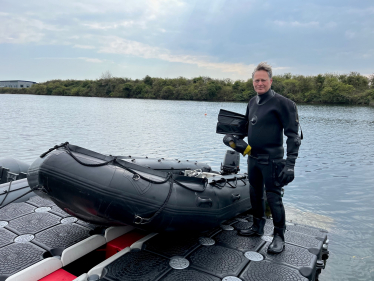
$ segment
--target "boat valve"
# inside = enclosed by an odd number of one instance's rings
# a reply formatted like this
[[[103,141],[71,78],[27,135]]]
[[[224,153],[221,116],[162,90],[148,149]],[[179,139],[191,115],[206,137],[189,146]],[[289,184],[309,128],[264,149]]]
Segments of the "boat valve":
[[[136,181],[140,179],[140,175],[138,174],[134,174],[132,178],[132,179]]]

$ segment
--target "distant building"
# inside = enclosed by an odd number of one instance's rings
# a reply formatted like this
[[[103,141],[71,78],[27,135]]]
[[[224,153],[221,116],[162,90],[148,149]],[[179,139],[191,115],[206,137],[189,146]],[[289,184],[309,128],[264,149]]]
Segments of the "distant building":
[[[5,81],[0,81],[0,87],[20,88],[28,88],[32,86],[34,84],[36,84],[37,83],[32,81],[16,80],[7,80]]]

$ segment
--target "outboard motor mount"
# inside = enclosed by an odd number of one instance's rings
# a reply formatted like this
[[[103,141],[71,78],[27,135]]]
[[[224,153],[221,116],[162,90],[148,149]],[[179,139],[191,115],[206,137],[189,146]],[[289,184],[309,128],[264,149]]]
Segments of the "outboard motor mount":
[[[221,163],[221,174],[224,175],[231,174],[235,173],[236,175],[240,170],[239,166],[240,164],[240,155],[238,152],[231,150],[227,150],[225,155],[223,163]]]

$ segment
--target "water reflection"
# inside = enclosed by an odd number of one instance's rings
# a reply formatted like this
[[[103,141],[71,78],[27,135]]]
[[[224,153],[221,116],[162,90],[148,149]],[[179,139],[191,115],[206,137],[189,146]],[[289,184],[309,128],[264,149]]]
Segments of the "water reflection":
[[[116,155],[134,155],[154,157],[167,157],[202,161],[207,163],[218,171],[226,150],[222,142],[222,136],[215,133],[218,112],[220,108],[245,114],[246,103],[222,103],[175,101],[89,98],[77,97],[60,97],[17,95],[0,95],[0,117],[2,121],[2,130],[0,136],[1,157],[11,156],[30,163],[42,153],[56,144],[67,141],[98,152]],[[374,280],[374,168],[374,108],[366,107],[341,106],[300,105],[298,107],[304,137],[296,167],[296,180],[285,188],[285,202],[288,219],[298,222],[328,229],[330,241],[330,258],[320,280]],[[246,159],[241,158],[241,170],[246,171]]]

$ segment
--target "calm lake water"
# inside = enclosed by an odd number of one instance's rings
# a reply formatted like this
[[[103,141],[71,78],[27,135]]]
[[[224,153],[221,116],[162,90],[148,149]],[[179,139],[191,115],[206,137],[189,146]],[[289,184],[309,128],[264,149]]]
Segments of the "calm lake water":
[[[175,158],[201,161],[209,164],[218,171],[227,148],[222,142],[222,136],[215,133],[218,112],[221,108],[245,114],[246,103],[174,101],[41,96],[21,95],[2,95],[0,97],[0,157],[10,156],[31,164],[39,155],[55,145],[66,141],[104,154],[131,155]],[[343,106],[299,105],[298,108],[304,136],[296,166],[296,179],[286,188],[284,199],[288,220],[324,228],[329,231],[330,246],[330,257],[320,279],[324,281],[337,280],[374,280],[374,108],[367,107]],[[241,158],[241,171],[246,172],[246,159]]]

